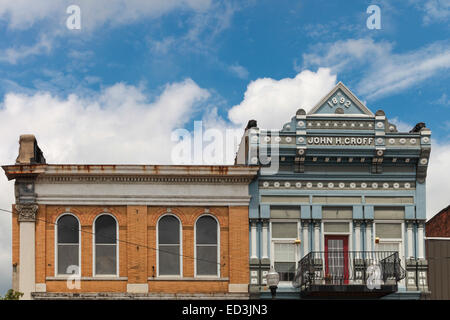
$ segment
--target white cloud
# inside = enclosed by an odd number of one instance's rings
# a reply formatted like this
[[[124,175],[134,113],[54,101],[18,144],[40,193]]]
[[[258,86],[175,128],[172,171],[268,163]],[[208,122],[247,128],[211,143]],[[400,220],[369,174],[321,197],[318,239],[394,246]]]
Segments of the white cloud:
[[[30,56],[39,55],[45,53],[49,53],[52,48],[52,40],[45,35],[41,35],[40,40],[33,45],[29,46],[11,47],[0,51],[0,62],[7,62],[11,64],[16,64],[20,60],[24,59]]]
[[[393,46],[390,42],[375,42],[371,39],[351,39],[338,41],[334,43],[316,45],[313,52],[303,55],[304,67],[318,66],[331,68],[333,72],[345,72],[356,69],[362,74],[361,80],[355,90],[368,99],[374,99],[399,92],[435,76],[447,74],[450,67],[450,46],[448,42],[436,42],[424,47],[404,53],[398,54],[392,52]]]
[[[448,191],[448,179],[450,176],[450,163],[448,160],[450,157],[450,142],[440,142],[433,139],[430,158],[427,174],[426,187],[426,214],[427,220],[436,214],[442,209],[450,204],[450,195]],[[401,121],[397,117],[389,119],[389,121],[395,124],[399,132],[409,132],[415,125]]]
[[[401,132],[408,132],[415,126],[408,123],[402,121],[397,118],[399,117],[395,117],[388,120],[395,125],[396,125],[398,131]]]
[[[184,81],[166,85],[159,96],[150,103],[142,88],[119,83],[105,89],[95,96],[86,98],[73,94],[65,98],[59,98],[47,92],[39,92],[30,95],[11,93],[7,94],[0,106],[0,164],[13,164],[18,153],[18,139],[21,134],[30,133],[35,134],[48,162],[55,163],[170,163],[171,146],[176,143],[171,141],[171,131],[188,123],[197,109],[197,105],[209,98],[209,92],[199,87],[194,81],[188,79]],[[11,286],[11,270],[10,246],[11,228],[10,217],[0,212],[0,294]],[[0,208],[10,209],[14,200],[12,183],[3,176],[0,180]]]
[[[432,102],[434,104],[436,104],[444,106],[449,106],[450,104],[450,100],[446,93],[443,93],[440,98]]]
[[[450,0],[429,0],[421,3],[421,8],[425,14],[423,20],[425,24],[429,24],[437,22],[447,22],[450,17]]]
[[[174,10],[181,9],[187,9],[202,12],[209,9],[212,0],[153,0],[149,1],[135,0],[79,0],[75,2],[81,8],[81,14],[82,28],[92,29],[106,24],[117,25],[128,23],[144,18],[157,18]],[[68,6],[75,3],[71,0],[64,0],[60,1],[48,0],[33,1],[25,0],[16,0],[14,1],[0,1],[0,19],[7,20],[9,28],[14,29],[28,29],[37,23],[45,21],[59,22],[59,26],[64,27],[65,21],[69,15],[65,12]]]
[[[244,67],[238,64],[234,64],[230,66],[229,65],[229,69],[233,74],[242,79],[247,79],[249,75],[249,74],[248,70]]]
[[[302,71],[293,78],[286,78],[278,80],[267,78],[261,78],[254,81],[250,82],[244,95],[244,100],[239,104],[234,106],[229,110],[228,117],[235,124],[245,126],[250,119],[257,119],[259,128],[275,129],[279,129],[295,115],[297,109],[302,108],[309,110],[326,94],[333,88],[336,82],[336,75],[331,74],[330,69],[321,68],[316,73],[308,70]]]
[[[432,146],[428,171],[427,176],[427,217],[428,219],[450,204],[449,182],[450,172],[450,143],[440,143],[434,142]]]

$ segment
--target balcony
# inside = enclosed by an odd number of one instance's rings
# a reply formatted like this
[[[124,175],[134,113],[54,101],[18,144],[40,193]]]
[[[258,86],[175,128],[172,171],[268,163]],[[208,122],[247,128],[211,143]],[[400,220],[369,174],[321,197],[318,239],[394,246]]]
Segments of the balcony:
[[[306,298],[377,298],[397,291],[397,283],[405,277],[405,271],[402,267],[398,252],[390,251],[345,251],[341,250],[335,251],[324,251],[310,252],[299,261],[295,277],[293,281],[294,287],[300,288],[301,297]]]

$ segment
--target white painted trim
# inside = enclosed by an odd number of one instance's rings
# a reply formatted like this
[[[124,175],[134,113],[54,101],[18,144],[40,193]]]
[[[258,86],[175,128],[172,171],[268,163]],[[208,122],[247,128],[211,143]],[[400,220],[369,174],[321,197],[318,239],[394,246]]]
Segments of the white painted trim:
[[[172,213],[168,212],[166,212],[159,217],[156,224],[156,246],[157,250],[156,259],[157,273],[156,273],[158,278],[173,277],[183,278],[183,242],[182,223],[179,217],[176,215]],[[179,264],[180,268],[178,276],[174,275],[160,275],[159,272],[160,269],[159,264],[159,223],[162,218],[167,216],[171,216],[175,217],[178,221],[179,223],[179,257]]]
[[[275,261],[275,252],[274,248],[275,243],[295,244],[295,240],[299,239],[300,235],[299,229],[300,221],[299,219],[271,219],[269,227],[270,233],[270,253],[271,251],[270,258],[270,265],[275,269],[274,265]],[[296,228],[297,234],[297,238],[273,238],[273,234],[272,225],[274,223],[280,223],[278,222],[284,223],[288,222],[292,223],[296,223],[297,227]],[[295,263],[295,270],[299,269],[298,268],[298,262],[301,256],[300,250],[300,246],[296,245],[294,254],[296,255],[294,259]],[[292,287],[292,281],[280,281],[279,284],[282,287]]]
[[[117,219],[113,214],[108,212],[104,212],[97,215],[94,220],[92,226],[92,246],[93,258],[92,273],[93,277],[119,277],[119,224]],[[112,217],[115,221],[116,225],[116,274],[101,275],[97,275],[95,266],[96,264],[96,256],[95,229],[95,225],[98,218],[103,215],[107,215]]]
[[[323,229],[322,234],[322,239],[323,249],[321,250],[324,254],[325,250],[325,236],[327,235],[334,236],[348,236],[348,251],[353,251],[353,219],[346,219],[338,220],[334,219],[330,220],[331,219],[324,219],[326,220],[322,220],[322,225]],[[325,225],[323,224],[329,222],[339,222],[348,223],[349,227],[348,232],[325,232],[324,226]],[[325,261],[325,257],[322,257],[323,261]]]
[[[54,232],[54,276],[57,277],[65,277],[68,275],[66,274],[58,274],[58,233],[57,229],[58,225],[58,222],[60,218],[66,215],[69,215],[74,216],[78,223],[79,234],[77,235],[79,236],[78,243],[79,248],[78,249],[78,255],[79,273],[76,275],[81,275],[82,273],[82,264],[81,257],[82,259],[81,248],[81,244],[82,240],[81,233],[81,224],[79,218],[73,213],[69,212],[65,212],[61,214],[60,214],[55,221]]]
[[[82,195],[67,194],[63,195],[44,195],[42,194],[37,196],[37,203],[48,205],[79,205],[81,201],[85,205],[111,206],[116,205],[138,205],[161,206],[171,207],[178,206],[218,206],[227,206],[231,205],[236,206],[247,206],[250,201],[250,196],[236,197],[221,196],[215,197],[208,197],[204,196],[200,197],[193,196],[183,197],[179,197],[175,195],[171,196],[171,199],[165,199],[162,197],[155,197],[147,196],[143,197],[133,196],[115,196],[93,195],[86,196]]]
[[[366,116],[372,117],[376,116],[360,101],[358,97],[357,97],[341,82],[339,82],[334,88],[315,105],[307,114],[309,116],[313,115],[333,94],[337,92],[338,89],[341,89],[348,97],[356,102],[356,104]],[[359,117],[363,115],[359,114],[358,115],[354,115]],[[345,116],[348,116],[352,114],[350,114],[345,114]],[[333,114],[334,117],[337,114]]]
[[[261,255],[262,253],[262,259],[269,259],[268,250],[268,233],[270,228],[271,227],[267,225],[267,222],[262,222],[261,230],[262,234],[262,250]]]
[[[392,243],[397,242],[395,243],[400,243],[399,250],[399,257],[401,260],[401,264],[402,268],[406,269],[405,265],[406,263],[406,256],[407,256],[405,244],[405,224],[404,220],[374,220],[373,225],[373,233],[374,245],[373,249],[374,251],[378,251],[378,244],[375,243],[376,233],[376,224],[378,223],[382,224],[383,223],[397,223],[401,224],[401,238],[389,238],[381,239],[380,237],[380,242],[383,243]],[[404,287],[405,285],[405,279],[403,279],[399,282],[400,286]]]
[[[252,220],[251,219],[250,226],[251,245],[251,251],[250,258],[253,259],[258,259],[258,257],[256,253],[257,251],[257,230],[256,221]]]
[[[450,237],[424,237],[425,240],[446,240],[450,241]]]
[[[194,224],[194,277],[197,278],[208,277],[206,278],[216,277],[216,276],[208,275],[197,275],[197,244],[196,235],[197,223],[200,218],[205,216],[209,216],[215,219],[217,226],[217,278],[220,278],[221,270],[220,257],[221,247],[220,228],[220,224],[217,218],[213,215],[209,213],[202,213],[196,220]]]

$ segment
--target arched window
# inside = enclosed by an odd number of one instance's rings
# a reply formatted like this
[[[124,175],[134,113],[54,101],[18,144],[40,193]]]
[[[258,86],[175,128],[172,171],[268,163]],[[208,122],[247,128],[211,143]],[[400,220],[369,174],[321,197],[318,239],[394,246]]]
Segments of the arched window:
[[[56,269],[58,275],[73,274],[80,274],[80,233],[79,222],[77,218],[70,214],[65,214],[58,218],[56,225],[57,235]]]
[[[196,230],[196,275],[202,275],[217,276],[219,273],[219,266],[218,262],[219,252],[219,240],[218,223],[214,217],[206,215],[200,217],[195,224]]]
[[[164,215],[158,222],[158,275],[181,275],[181,242],[180,229],[181,225],[179,219],[172,215]]]
[[[110,214],[102,214],[96,218],[94,225],[95,231],[94,235],[95,239],[94,266],[94,275],[117,275],[117,236],[117,222]]]

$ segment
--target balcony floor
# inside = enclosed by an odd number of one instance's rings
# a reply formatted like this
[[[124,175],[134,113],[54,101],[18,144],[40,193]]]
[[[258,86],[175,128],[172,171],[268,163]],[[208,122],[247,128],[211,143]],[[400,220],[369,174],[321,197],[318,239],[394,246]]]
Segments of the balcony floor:
[[[301,289],[300,294],[301,298],[324,299],[334,299],[338,298],[345,299],[376,299],[395,292],[398,290],[397,285],[381,285],[381,289],[369,289],[366,285],[362,284],[339,285],[333,284],[314,284],[309,286],[305,289]]]

